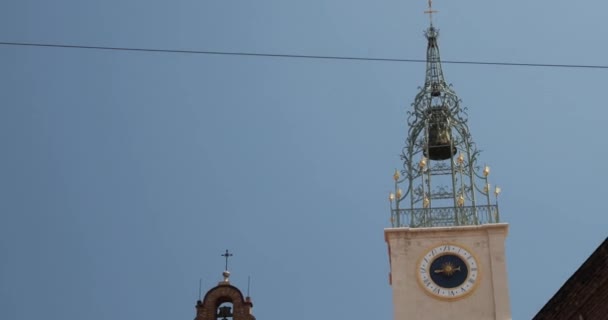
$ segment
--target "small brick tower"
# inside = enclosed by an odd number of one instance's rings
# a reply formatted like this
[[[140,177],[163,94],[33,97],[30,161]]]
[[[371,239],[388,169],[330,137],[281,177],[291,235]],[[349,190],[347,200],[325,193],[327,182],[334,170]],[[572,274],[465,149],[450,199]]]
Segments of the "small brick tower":
[[[219,282],[217,286],[208,291],[202,301],[198,300],[196,306],[196,316],[193,320],[256,320],[252,313],[253,304],[250,296],[244,297],[241,291],[236,287],[230,284],[229,278],[230,274],[228,270],[226,262],[226,269],[223,273],[223,280]],[[225,254],[226,261],[231,254],[227,250]]]

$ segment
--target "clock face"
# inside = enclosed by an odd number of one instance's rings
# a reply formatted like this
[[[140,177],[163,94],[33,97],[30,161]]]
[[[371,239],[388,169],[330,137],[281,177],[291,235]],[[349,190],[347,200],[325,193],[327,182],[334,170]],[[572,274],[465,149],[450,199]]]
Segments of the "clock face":
[[[452,244],[442,244],[431,249],[419,260],[417,272],[420,286],[428,293],[435,297],[446,299],[454,299],[461,298],[471,293],[475,288],[479,280],[479,271],[478,262],[470,251],[458,245]]]

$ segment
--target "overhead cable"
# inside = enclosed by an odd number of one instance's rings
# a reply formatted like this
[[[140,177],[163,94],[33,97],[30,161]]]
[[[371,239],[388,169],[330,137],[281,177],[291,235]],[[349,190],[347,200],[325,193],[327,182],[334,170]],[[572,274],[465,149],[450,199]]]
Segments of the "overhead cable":
[[[36,47],[96,50],[157,53],[180,54],[216,55],[231,56],[243,56],[256,57],[279,58],[306,59],[341,60],[364,61],[389,62],[395,62],[426,63],[424,59],[381,58],[365,57],[341,56],[312,55],[296,54],[261,53],[247,52],[212,51],[190,50],[166,49],[142,48],[98,46],[74,45],[64,44],[12,42],[0,42],[0,45],[7,46]],[[574,68],[597,69],[608,69],[608,65],[561,64],[526,63],[508,62],[461,61],[457,60],[442,60],[442,63],[447,64],[487,65],[504,66],[536,67],[555,68]]]

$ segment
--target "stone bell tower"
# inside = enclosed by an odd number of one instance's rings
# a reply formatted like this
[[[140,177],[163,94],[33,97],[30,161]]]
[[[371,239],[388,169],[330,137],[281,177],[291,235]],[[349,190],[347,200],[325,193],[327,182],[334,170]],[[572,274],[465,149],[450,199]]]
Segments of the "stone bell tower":
[[[509,224],[501,223],[497,201],[500,189],[489,184],[490,167],[478,165],[479,152],[476,148],[468,127],[466,109],[461,107],[460,101],[452,87],[446,83],[442,70],[438,43],[439,31],[433,25],[432,21],[425,33],[427,44],[426,72],[424,85],[416,96],[407,120],[409,128],[402,154],[403,168],[394,172],[395,190],[389,196],[391,207],[391,227],[383,230],[388,247],[390,268],[389,281],[392,287],[395,320],[421,319],[448,320],[460,319],[495,320],[511,319],[507,282],[505,244]],[[426,13],[433,14],[430,0]]]
[[[205,295],[202,301],[198,300],[196,304],[196,316],[193,320],[256,320],[252,313],[253,304],[250,296],[244,297],[238,288],[232,285],[229,280],[230,274],[228,270],[228,258],[233,255],[226,251],[223,255],[226,259],[226,267],[223,273],[223,280],[219,282],[217,286],[209,290]]]

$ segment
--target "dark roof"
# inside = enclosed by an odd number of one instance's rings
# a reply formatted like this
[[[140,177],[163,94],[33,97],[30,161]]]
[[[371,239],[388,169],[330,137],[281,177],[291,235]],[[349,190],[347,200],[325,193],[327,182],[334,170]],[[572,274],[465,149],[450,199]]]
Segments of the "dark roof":
[[[565,319],[572,320],[608,319],[608,237],[603,242],[565,283],[558,291],[539,312],[534,318],[534,320],[542,320],[546,319],[557,320]]]

